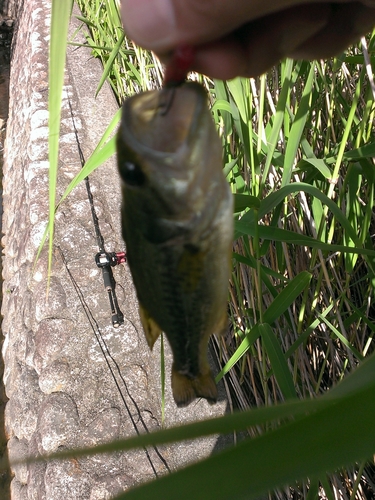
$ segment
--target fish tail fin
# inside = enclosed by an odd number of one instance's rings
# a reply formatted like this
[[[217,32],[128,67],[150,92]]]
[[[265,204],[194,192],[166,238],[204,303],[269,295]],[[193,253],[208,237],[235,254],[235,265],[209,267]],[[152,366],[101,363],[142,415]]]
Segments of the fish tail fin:
[[[162,330],[148,313],[146,309],[139,303],[139,312],[141,321],[145,334],[146,340],[151,351],[154,345]]]
[[[186,407],[197,397],[205,398],[211,405],[217,402],[217,388],[214,379],[210,370],[203,374],[201,374],[194,378],[190,378],[180,373],[173,367],[172,370],[172,386],[173,396],[178,407]]]

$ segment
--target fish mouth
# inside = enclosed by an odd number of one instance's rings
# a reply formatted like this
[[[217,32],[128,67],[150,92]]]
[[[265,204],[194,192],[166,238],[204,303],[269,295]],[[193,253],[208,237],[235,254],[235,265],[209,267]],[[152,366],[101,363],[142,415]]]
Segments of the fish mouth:
[[[195,82],[187,82],[180,86],[166,87],[159,91],[144,93],[129,99],[125,104],[125,120],[127,131],[138,146],[151,152],[170,153],[176,153],[181,147],[190,142],[190,137],[197,129],[202,114],[206,105],[207,96],[203,88]]]

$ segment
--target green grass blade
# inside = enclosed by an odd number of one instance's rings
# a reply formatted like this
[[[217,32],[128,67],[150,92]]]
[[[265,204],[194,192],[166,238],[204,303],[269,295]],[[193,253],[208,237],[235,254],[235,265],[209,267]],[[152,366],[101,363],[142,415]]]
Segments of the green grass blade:
[[[121,118],[122,108],[119,108],[118,110],[113,117],[111,121],[97,145],[94,151],[94,152],[100,150],[104,144],[105,144],[116,128]]]
[[[234,199],[234,212],[241,212],[245,210],[247,208],[259,209],[260,205],[260,201],[259,198],[246,194],[236,193],[233,195]]]
[[[231,357],[220,372],[215,378],[215,382],[218,383],[222,378],[243,356],[255,342],[260,336],[259,324],[256,324],[251,330],[247,331],[244,339]]]
[[[365,158],[368,158],[373,159],[375,156],[375,143],[373,142],[368,144],[367,144],[358,148],[344,153],[343,155],[343,159],[354,161]]]
[[[290,182],[292,174],[292,170],[305,126],[310,110],[310,104],[312,87],[315,71],[315,63],[311,63],[311,65],[308,77],[305,83],[303,94],[294,119],[288,139],[286,148],[283,172],[281,187],[286,185]]]
[[[65,450],[41,457],[30,456],[29,462],[36,462],[44,460],[62,459],[73,456],[78,457],[118,451],[123,451],[141,448],[145,446],[156,446],[183,441],[216,434],[227,434],[234,431],[244,430],[252,426],[264,426],[268,424],[276,425],[282,419],[293,419],[332,406],[336,400],[332,401],[332,398],[321,397],[313,400],[298,401],[294,400],[275,406],[258,408],[242,412],[238,412],[220,417],[204,420],[140,435],[118,440],[93,447],[71,450]],[[13,460],[13,464],[18,462]]]
[[[272,367],[272,371],[277,381],[281,391],[285,399],[289,399],[296,398],[297,396],[292,377],[284,354],[283,353],[279,343],[270,325],[266,323],[259,325],[261,336]]]
[[[268,150],[263,174],[262,183],[263,187],[267,178],[269,169],[272,163],[274,154],[279,137],[284,118],[287,99],[290,90],[293,62],[291,59],[287,59],[285,63],[284,79],[282,83],[282,86],[278,101],[275,115],[273,118],[272,130],[268,139]]]
[[[72,4],[72,0],[52,0],[51,31],[49,57],[49,165],[49,247],[48,270],[48,276],[50,276],[52,265],[52,259],[54,228],[54,222],[56,199],[56,191],[59,151],[59,144],[62,92],[64,80],[64,71],[66,55],[68,28]]]
[[[329,482],[328,478],[326,474],[322,475],[321,474],[320,479],[321,483],[324,490],[326,500],[336,500],[335,497],[332,492],[332,488]]]
[[[318,500],[319,498],[318,494],[319,486],[319,481],[317,480],[312,480],[310,483],[310,484],[307,496],[306,495],[306,500]]]
[[[294,244],[314,248],[333,253],[334,252],[358,254],[366,256],[375,257],[375,250],[358,247],[350,247],[342,245],[332,244],[325,243],[303,234],[298,234],[292,231],[266,226],[258,225],[258,233],[260,238],[263,239],[273,241],[281,241],[290,244]],[[254,226],[249,224],[242,220],[240,221],[235,221],[234,227],[237,234],[246,234],[253,237],[257,234],[256,233]]]
[[[279,291],[276,287],[272,285],[271,281],[269,280],[268,276],[271,276],[280,282],[283,283],[288,281],[283,275],[279,273],[274,271],[267,266],[261,265],[260,270],[261,278],[262,282],[266,287],[274,298],[278,295]],[[257,269],[257,260],[253,257],[251,255],[245,256],[233,253],[233,257],[237,262],[241,262],[254,269]]]
[[[95,96],[97,96],[101,89],[104,83],[108,77],[112,68],[114,60],[118,57],[119,52],[125,38],[125,34],[126,33],[122,32],[115,46],[111,52],[107,62],[104,68],[103,73],[100,80],[96,91]]]
[[[318,316],[329,328],[337,337],[354,355],[357,359],[358,360],[364,360],[363,356],[338,330],[328,319],[318,314]]]
[[[359,460],[370,458],[375,450],[375,428],[373,424],[373,415],[375,411],[375,381],[371,387],[334,402],[330,407],[324,408],[252,440],[247,440],[236,446],[177,472],[141,486],[117,497],[118,500],[164,499],[199,500],[255,499],[273,489],[310,476],[316,477]],[[189,485],[189,488],[181,488],[182,484]],[[326,445],[334,442],[334,446]]]
[[[289,282],[286,286],[276,297],[264,313],[263,318],[265,323],[271,324],[284,314],[298,296],[308,285],[311,279],[311,274],[306,271],[303,271]]]
[[[306,287],[310,281],[311,275],[307,272],[302,272],[292,280],[288,284],[276,297],[264,313],[263,318],[264,322],[271,324],[284,314],[296,298]],[[259,337],[261,333],[259,328],[261,324],[256,324],[246,335],[245,339],[242,342],[214,380],[217,382],[236,364],[249,349]]]
[[[330,209],[337,220],[339,222],[356,245],[360,247],[360,242],[354,229],[349,222],[336,203],[331,200],[328,196],[315,187],[305,183],[292,183],[271,194],[263,200],[261,202],[259,210],[259,218],[261,218],[280,204],[287,195],[304,191],[317,198]]]
[[[59,201],[58,205],[60,205],[75,187],[84,179],[97,168],[110,158],[115,152],[116,148],[116,137],[112,137],[101,149],[96,149],[86,162],[84,166],[69,184],[63,195]]]
[[[317,318],[308,326],[304,332],[300,334],[298,338],[293,344],[287,351],[285,355],[286,358],[290,357],[297,349],[299,346],[303,344],[319,325],[321,321]],[[322,317],[326,317],[333,308],[334,304],[332,303],[325,309],[321,315]]]
[[[116,135],[110,137],[120,121],[122,109],[120,108],[115,114],[93,152],[86,162],[84,166],[78,173],[70,183],[59,201],[58,206],[60,205],[76,186],[86,177],[111,157],[116,152]]]
[[[329,180],[332,176],[332,172],[326,164],[324,160],[315,158],[307,158],[302,160],[297,164],[297,168],[302,171],[311,171],[311,167],[312,167],[322,174],[324,178]]]
[[[366,393],[372,395],[373,400],[375,396],[375,380],[373,375],[375,371],[375,355],[368,358],[351,374],[325,395],[316,399],[307,399],[300,401],[291,401],[279,405],[236,413],[216,418],[176,427],[122,440],[120,440],[90,448],[71,450],[60,452],[44,457],[30,457],[30,462],[43,460],[47,458],[51,459],[83,456],[122,450],[129,450],[145,446],[166,444],[216,434],[226,434],[233,431],[240,431],[252,426],[258,426],[291,418],[295,419],[304,415],[312,415],[336,406],[340,402],[346,402],[353,396]],[[372,418],[373,412],[372,406],[367,407],[363,400],[362,405],[357,411],[369,415],[366,418]],[[345,433],[341,436],[350,440],[351,436]],[[375,434],[375,428],[371,431]],[[300,444],[304,445],[304,439]]]

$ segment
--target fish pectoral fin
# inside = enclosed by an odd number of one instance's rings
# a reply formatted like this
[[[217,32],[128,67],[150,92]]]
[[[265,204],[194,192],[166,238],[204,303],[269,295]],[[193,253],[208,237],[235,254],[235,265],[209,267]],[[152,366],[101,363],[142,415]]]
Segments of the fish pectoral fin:
[[[217,388],[210,369],[207,373],[198,376],[192,379],[180,373],[173,367],[172,370],[172,390],[174,399],[178,407],[183,407],[187,406],[196,398],[203,397],[211,404],[217,403]]]
[[[145,334],[146,340],[151,350],[162,331],[157,324],[140,303],[139,305],[139,312],[141,321]]]

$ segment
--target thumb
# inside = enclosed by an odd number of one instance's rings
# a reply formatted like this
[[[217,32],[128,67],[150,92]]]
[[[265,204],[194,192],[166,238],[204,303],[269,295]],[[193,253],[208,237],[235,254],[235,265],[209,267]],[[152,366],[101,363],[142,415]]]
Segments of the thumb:
[[[262,0],[205,0],[122,0],[122,18],[128,36],[141,46],[154,51],[160,54],[168,52],[180,44],[199,45],[221,38],[244,24],[257,18],[290,6],[296,3],[306,3],[310,0],[274,0],[270,1]]]

